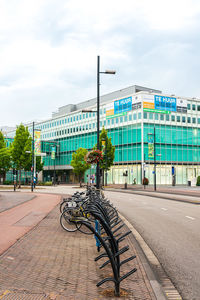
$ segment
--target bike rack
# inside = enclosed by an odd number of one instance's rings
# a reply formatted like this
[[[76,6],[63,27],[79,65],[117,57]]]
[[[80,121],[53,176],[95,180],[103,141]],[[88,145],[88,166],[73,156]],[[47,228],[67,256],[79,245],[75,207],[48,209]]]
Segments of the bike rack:
[[[112,213],[109,217],[109,213],[101,201],[96,202],[94,201],[87,206],[87,210],[99,223],[101,227],[106,234],[105,238],[101,235],[99,230],[95,229],[87,219],[81,219],[80,222],[89,228],[99,242],[98,247],[103,247],[105,251],[94,259],[97,261],[104,257],[109,258],[98,268],[103,269],[106,265],[110,264],[113,272],[113,277],[108,277],[104,279],[97,283],[97,288],[106,282],[111,281],[114,283],[114,290],[115,296],[120,296],[120,283],[129,276],[138,270],[134,268],[121,277],[120,274],[120,267],[130,261],[136,258],[135,255],[121,261],[120,260],[120,256],[124,253],[129,250],[129,245],[125,246],[119,250],[119,243],[126,238],[125,237],[131,233],[131,231],[126,231],[128,232],[122,234],[117,232],[124,226],[124,224],[120,225],[115,229],[116,225],[120,224],[122,220],[113,219]]]

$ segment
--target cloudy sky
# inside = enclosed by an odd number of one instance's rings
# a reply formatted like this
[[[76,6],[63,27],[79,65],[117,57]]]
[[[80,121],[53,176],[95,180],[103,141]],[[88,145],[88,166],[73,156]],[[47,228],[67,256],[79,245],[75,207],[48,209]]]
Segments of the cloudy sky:
[[[126,0],[122,1],[110,0],[0,0],[0,126],[13,126],[25,122],[50,118],[52,112],[57,110],[61,106],[71,103],[76,103],[96,97],[96,76],[97,54],[101,59],[101,71],[108,69],[116,69],[116,75],[101,75],[101,95],[110,92],[136,84],[161,90],[166,93],[182,96],[200,97],[200,0]]]

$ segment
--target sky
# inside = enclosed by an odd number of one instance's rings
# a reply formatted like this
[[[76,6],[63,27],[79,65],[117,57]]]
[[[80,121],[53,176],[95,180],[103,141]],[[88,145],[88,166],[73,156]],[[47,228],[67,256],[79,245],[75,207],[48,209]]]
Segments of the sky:
[[[96,97],[97,67],[97,56],[100,55],[100,70],[104,71],[108,69],[117,70],[115,75],[101,74],[101,84],[100,91],[101,95],[136,84],[160,90],[164,93],[188,97],[200,97],[200,0],[126,0],[122,1],[112,0],[0,0],[0,126],[15,126],[23,123],[48,119],[60,107],[71,103],[75,104]]]

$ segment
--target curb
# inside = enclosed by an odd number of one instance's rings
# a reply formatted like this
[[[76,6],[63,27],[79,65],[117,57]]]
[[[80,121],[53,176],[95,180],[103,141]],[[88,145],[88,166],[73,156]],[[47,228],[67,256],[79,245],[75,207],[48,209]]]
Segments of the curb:
[[[150,283],[153,290],[157,299],[160,300],[168,299],[169,300],[182,300],[182,298],[177,290],[163,269],[157,258],[139,233],[127,219],[120,213],[119,214],[118,212],[119,216],[126,225],[131,231],[132,232],[134,237],[138,243],[144,254],[147,260],[150,265],[151,266],[155,267],[157,271],[159,279],[159,281],[155,278],[155,274],[153,280],[149,278]],[[144,266],[145,269],[148,277],[148,273],[146,267]]]
[[[157,194],[155,191],[155,194],[150,194],[150,192],[147,192],[131,191],[127,189],[125,192],[125,190],[115,189],[108,189],[107,192],[118,192],[130,194],[135,194],[137,195],[150,197],[163,199],[175,201],[180,202],[188,203],[198,205],[200,205],[200,201],[198,200],[180,199],[180,198],[165,196],[166,195]],[[182,195],[177,195],[180,196]],[[170,195],[172,195],[171,193]],[[189,195],[188,197],[190,197]]]

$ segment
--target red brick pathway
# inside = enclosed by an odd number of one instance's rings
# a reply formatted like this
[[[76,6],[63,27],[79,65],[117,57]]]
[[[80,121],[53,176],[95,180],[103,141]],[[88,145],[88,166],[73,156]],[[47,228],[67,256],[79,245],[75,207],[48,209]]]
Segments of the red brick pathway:
[[[32,230],[19,240],[0,257],[0,299],[12,299],[17,300],[32,299],[77,300],[118,299],[107,295],[107,289],[113,288],[113,284],[109,283],[98,288],[96,287],[96,283],[104,277],[112,274],[110,266],[100,271],[99,267],[104,261],[95,262],[94,259],[98,254],[95,245],[95,241],[93,237],[78,232],[72,233],[65,232],[61,227],[59,223],[59,209],[58,206]],[[121,288],[126,289],[127,295],[124,299],[145,300],[155,299],[154,295],[138,255],[137,258],[126,265],[122,266],[121,274],[135,267],[139,270],[121,283]],[[134,245],[130,238],[126,238],[125,242],[121,243],[121,247],[126,244],[130,243],[130,250],[125,254],[123,258],[136,254],[137,255]]]

